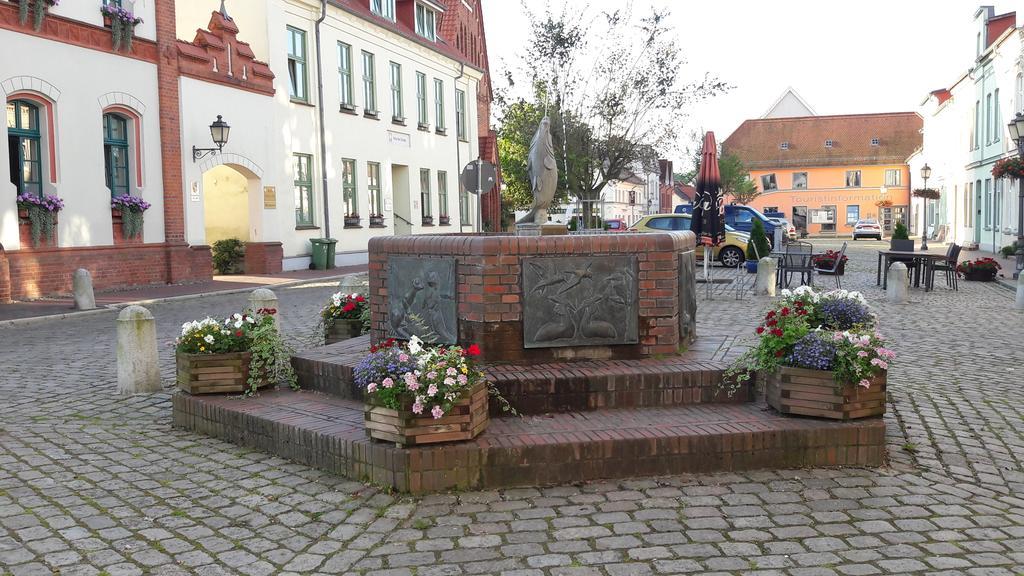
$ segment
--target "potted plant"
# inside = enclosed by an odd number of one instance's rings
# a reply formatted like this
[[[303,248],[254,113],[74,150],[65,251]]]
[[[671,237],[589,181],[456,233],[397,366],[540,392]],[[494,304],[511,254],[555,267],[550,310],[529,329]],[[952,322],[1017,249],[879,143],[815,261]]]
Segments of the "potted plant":
[[[150,203],[146,202],[142,198],[126,194],[113,197],[111,201],[112,215],[115,218],[120,217],[121,221],[123,234],[125,238],[130,239],[140,238],[142,233],[144,221],[143,213],[151,207]]]
[[[889,199],[883,199],[875,202],[875,206],[881,208],[892,207],[895,203]]]
[[[360,218],[359,214],[346,214],[344,217],[344,227],[349,228],[355,228],[360,226]]]
[[[53,243],[55,238],[55,230],[57,222],[57,213],[64,208],[63,200],[56,196],[48,195],[39,195],[28,193],[22,193],[17,196],[16,201],[19,212],[21,223],[27,222],[30,226],[30,237],[33,247],[39,247],[41,239],[45,239],[47,243]]]
[[[991,171],[993,178],[1002,178],[1006,177],[1013,178],[1024,178],[1024,158],[1015,155],[1000,160],[995,163]]]
[[[284,381],[295,389],[297,381],[290,362],[290,350],[276,326],[276,309],[261,309],[254,313],[236,313],[222,321],[208,317],[199,321],[188,322],[183,325],[181,335],[176,341],[177,385],[188,394],[226,393],[243,393],[250,395],[260,388]]]
[[[938,200],[940,197],[940,193],[938,190],[930,188],[922,188],[920,189],[916,189],[912,192],[914,196],[920,198],[934,200]]]
[[[997,273],[1001,269],[1001,265],[995,260],[989,257],[984,257],[969,261],[961,262],[957,267],[957,272],[960,276],[969,281],[976,281],[989,282],[994,281]]]
[[[213,265],[218,274],[225,275],[242,273],[244,267],[245,249],[245,245],[240,239],[234,238],[229,238],[220,240],[214,242],[211,248]]]
[[[42,24],[47,13],[50,8],[59,4],[59,0],[17,0],[19,5],[19,21],[22,26],[27,23],[30,12],[33,17],[33,29],[37,31],[41,30]]]
[[[365,425],[369,437],[404,446],[470,440],[484,431],[488,424],[488,387],[483,373],[473,366],[471,358],[480,354],[476,344],[464,349],[458,346],[431,347],[415,336],[408,342],[403,344],[390,339],[379,346],[371,346],[370,353],[355,367],[355,383],[365,391]]]
[[[907,227],[901,222],[897,222],[894,227],[894,229],[891,238],[893,240],[909,240],[909,233]]]
[[[322,308],[320,313],[325,343],[330,344],[357,337],[368,331],[370,310],[368,300],[362,295],[357,293],[345,294],[340,291],[332,295],[328,303]]]
[[[730,394],[755,373],[763,379],[767,404],[782,413],[845,420],[884,414],[886,398],[885,392],[887,371],[895,354],[885,346],[885,341],[875,329],[876,321],[861,293],[838,290],[820,294],[805,286],[792,291],[782,290],[780,301],[770,310],[756,330],[757,342],[727,370]]]
[[[812,260],[815,267],[819,269],[819,273],[825,275],[832,275],[834,272],[825,271],[821,271],[821,269],[827,270],[832,268],[838,258],[839,263],[834,275],[844,275],[845,271],[845,265],[849,258],[843,253],[840,259],[840,252],[833,250],[827,250],[824,253],[813,256]]]
[[[370,227],[384,227],[384,216],[379,214],[375,215],[371,214],[369,217],[369,221]]]
[[[749,273],[756,273],[759,258],[768,256],[771,252],[771,248],[765,232],[764,225],[760,219],[755,218],[753,222],[750,237],[747,243],[746,254],[746,268]]]
[[[433,217],[431,216],[422,216],[421,219],[421,225],[426,226],[433,226]]]
[[[141,17],[137,17],[130,11],[112,3],[101,6],[100,10],[104,17],[105,24],[108,20],[111,26],[113,47],[114,51],[119,51],[123,45],[125,51],[131,52],[135,26],[143,22]]]

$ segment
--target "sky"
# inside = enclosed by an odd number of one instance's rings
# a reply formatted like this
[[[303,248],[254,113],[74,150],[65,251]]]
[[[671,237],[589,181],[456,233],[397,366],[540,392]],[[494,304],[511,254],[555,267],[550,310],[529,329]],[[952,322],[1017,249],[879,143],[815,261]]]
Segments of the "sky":
[[[981,3],[969,0],[860,0],[853,2],[827,0],[634,0],[634,15],[643,14],[650,5],[670,8],[672,24],[686,62],[681,78],[697,80],[708,71],[734,87],[728,92],[690,109],[687,130],[713,130],[720,143],[744,120],[761,117],[788,87],[792,87],[819,115],[882,112],[916,111],[930,91],[949,86],[970,68],[974,57],[973,15]],[[522,3],[539,12],[549,1],[557,14],[564,3],[587,4],[584,0],[482,0],[490,64],[497,88],[504,69],[518,64],[528,26]],[[997,14],[1018,11],[1018,25],[1024,24],[1024,1],[993,3]],[[590,10],[608,10],[622,5],[625,0],[589,0]]]

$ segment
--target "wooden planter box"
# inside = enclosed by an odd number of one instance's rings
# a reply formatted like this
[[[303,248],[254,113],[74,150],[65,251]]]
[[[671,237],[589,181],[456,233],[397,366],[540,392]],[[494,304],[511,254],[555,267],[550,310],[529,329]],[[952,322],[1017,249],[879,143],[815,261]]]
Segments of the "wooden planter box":
[[[874,377],[870,388],[864,388],[856,384],[837,385],[832,372],[788,367],[781,367],[777,372],[766,375],[766,400],[769,405],[784,414],[811,416],[841,420],[846,420],[883,415],[886,408],[886,372]]]
[[[488,410],[488,389],[482,382],[472,389],[460,400],[456,403],[448,414],[439,419],[434,419],[426,408],[423,415],[414,415],[408,407],[401,410],[394,410],[370,403],[365,404],[365,427],[369,436],[374,439],[391,442],[404,446],[471,440],[483,432],[489,423]]]
[[[362,320],[341,319],[337,319],[325,326],[325,345],[331,344],[352,338],[359,337],[362,333]]]
[[[384,218],[382,215],[378,216],[371,215],[369,218],[369,223],[371,227],[384,227]]]
[[[219,354],[192,354],[176,353],[177,379],[178,387],[189,394],[231,393],[241,394],[249,389],[248,380],[251,355],[248,351]],[[267,386],[269,382],[264,380],[257,387],[261,388]]]
[[[975,270],[963,273],[964,280],[970,281],[991,282],[995,280],[996,275],[996,271]]]
[[[446,226],[450,225],[450,216],[439,216],[439,225],[442,226]]]
[[[344,227],[360,227],[360,217],[357,215],[352,215],[350,216],[344,216]]]

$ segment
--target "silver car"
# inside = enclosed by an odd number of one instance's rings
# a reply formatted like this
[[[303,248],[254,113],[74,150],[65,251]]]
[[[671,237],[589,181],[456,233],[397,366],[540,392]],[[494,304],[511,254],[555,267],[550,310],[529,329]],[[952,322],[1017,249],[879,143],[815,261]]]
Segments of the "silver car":
[[[879,223],[873,219],[861,219],[863,220],[858,220],[854,226],[853,235],[852,234],[853,240],[857,240],[860,238],[873,238],[877,240],[882,240],[882,229]]]

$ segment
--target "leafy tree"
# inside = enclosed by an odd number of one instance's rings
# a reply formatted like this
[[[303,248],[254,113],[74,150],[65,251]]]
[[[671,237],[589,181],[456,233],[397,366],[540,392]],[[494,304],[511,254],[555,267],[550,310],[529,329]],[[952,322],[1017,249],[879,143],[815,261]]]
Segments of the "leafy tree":
[[[694,82],[682,82],[680,70],[684,63],[665,9],[654,9],[642,18],[634,18],[630,2],[626,7],[596,14],[587,6],[567,1],[560,14],[553,13],[549,4],[541,14],[522,4],[531,24],[520,67],[506,72],[507,91],[497,97],[507,203],[520,206],[528,205],[531,198],[525,171],[525,158],[534,129],[545,111],[550,115],[560,177],[559,192],[573,196],[586,206],[595,206],[607,182],[624,178],[627,172],[656,172],[659,153],[674,147],[689,105],[724,91],[728,87],[710,75]],[[529,90],[529,95],[518,98],[508,96],[518,83]],[[587,228],[595,227],[594,215],[587,215]],[[506,169],[504,154],[513,154]]]

